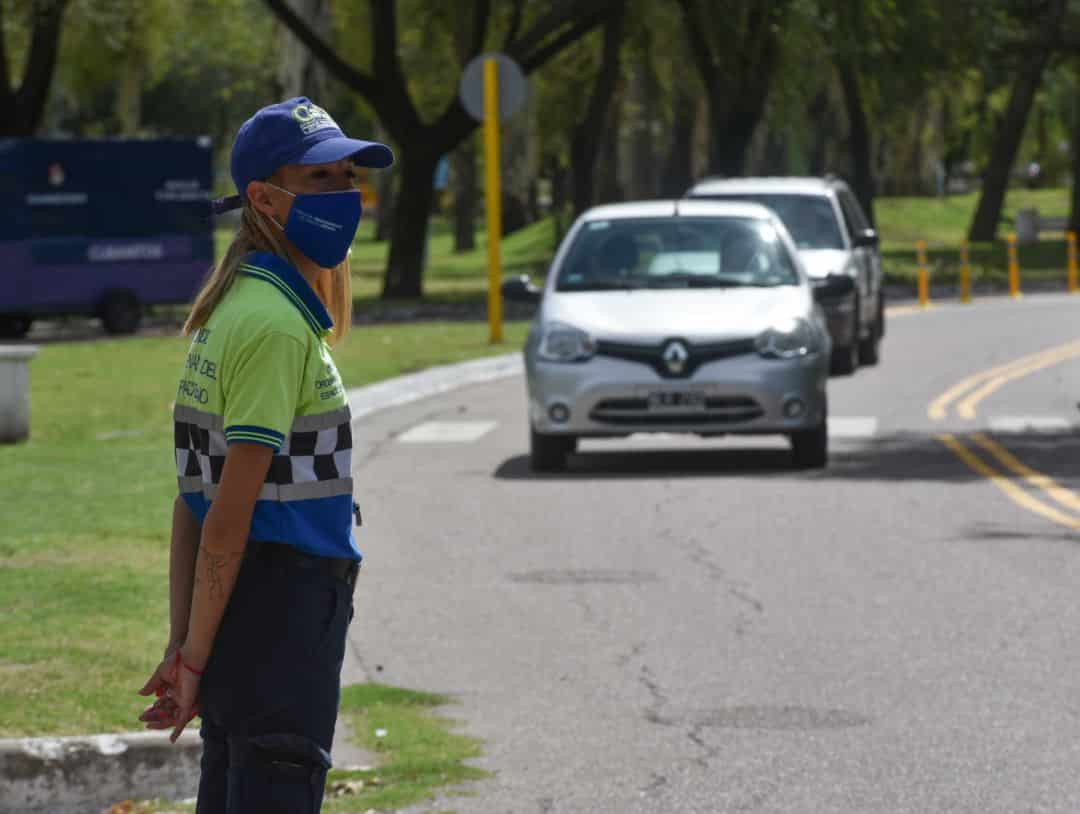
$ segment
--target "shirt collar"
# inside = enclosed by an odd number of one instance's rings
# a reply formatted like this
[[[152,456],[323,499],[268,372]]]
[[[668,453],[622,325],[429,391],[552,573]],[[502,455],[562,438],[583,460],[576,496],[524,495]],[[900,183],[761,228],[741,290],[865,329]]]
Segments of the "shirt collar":
[[[322,337],[329,333],[333,327],[333,321],[322,302],[305,278],[290,263],[273,253],[257,251],[246,255],[240,266],[240,271],[247,276],[256,278],[275,286],[298,310],[316,335]]]

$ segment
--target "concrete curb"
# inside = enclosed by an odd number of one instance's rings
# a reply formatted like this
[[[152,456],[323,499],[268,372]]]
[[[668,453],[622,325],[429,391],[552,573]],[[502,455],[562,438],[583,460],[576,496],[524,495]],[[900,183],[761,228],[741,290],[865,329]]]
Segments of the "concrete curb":
[[[197,731],[187,730],[174,745],[164,731],[66,737],[7,739],[0,740],[0,811],[24,814],[99,814],[110,805],[128,799],[193,799],[197,791],[202,743]]]
[[[451,391],[462,387],[488,382],[521,374],[524,369],[522,353],[515,353],[430,368],[426,370],[389,379],[370,385],[349,390],[348,394],[353,420],[375,412]]]

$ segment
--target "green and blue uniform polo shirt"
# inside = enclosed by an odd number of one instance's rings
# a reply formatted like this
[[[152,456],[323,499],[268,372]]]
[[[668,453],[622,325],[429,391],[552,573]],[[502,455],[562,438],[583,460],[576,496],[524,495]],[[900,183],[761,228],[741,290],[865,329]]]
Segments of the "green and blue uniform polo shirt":
[[[316,293],[293,266],[273,253],[255,252],[246,256],[230,289],[192,341],[178,389],[174,414],[176,459],[180,493],[201,525],[213,500],[220,481],[228,445],[239,442],[262,444],[275,451],[271,466],[257,500],[251,524],[250,539],[287,543],[314,555],[361,559],[352,532],[351,415],[346,394],[326,340],[334,323]]]

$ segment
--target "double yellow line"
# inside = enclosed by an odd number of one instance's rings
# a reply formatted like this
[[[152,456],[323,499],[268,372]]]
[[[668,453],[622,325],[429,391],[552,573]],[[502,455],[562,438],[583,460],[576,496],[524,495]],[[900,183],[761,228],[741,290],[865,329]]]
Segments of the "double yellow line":
[[[1018,505],[1051,521],[1074,530],[1080,530],[1080,496],[1047,476],[1026,465],[1005,448],[984,433],[975,433],[969,438],[1004,469],[1021,479],[1032,491],[1026,489],[1001,470],[988,463],[953,434],[938,434],[938,439],[971,469],[989,480]],[[1032,354],[967,377],[935,399],[928,408],[928,414],[934,421],[948,418],[950,408],[954,406],[958,417],[973,421],[980,402],[1009,382],[1080,356],[1080,339]],[[1037,494],[1049,500],[1040,500]]]
[[[1080,340],[1078,340],[1022,357],[1005,364],[997,366],[965,378],[934,400],[927,411],[932,420],[945,420],[951,405],[956,401],[956,411],[959,417],[969,420],[975,419],[977,404],[1010,381],[1071,359],[1080,355]]]

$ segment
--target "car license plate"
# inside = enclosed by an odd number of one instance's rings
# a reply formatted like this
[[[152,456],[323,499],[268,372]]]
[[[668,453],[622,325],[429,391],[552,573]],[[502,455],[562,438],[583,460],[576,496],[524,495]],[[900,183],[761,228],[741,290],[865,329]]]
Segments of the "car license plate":
[[[700,391],[657,391],[649,394],[649,409],[666,410],[703,410],[705,406],[705,393]]]

